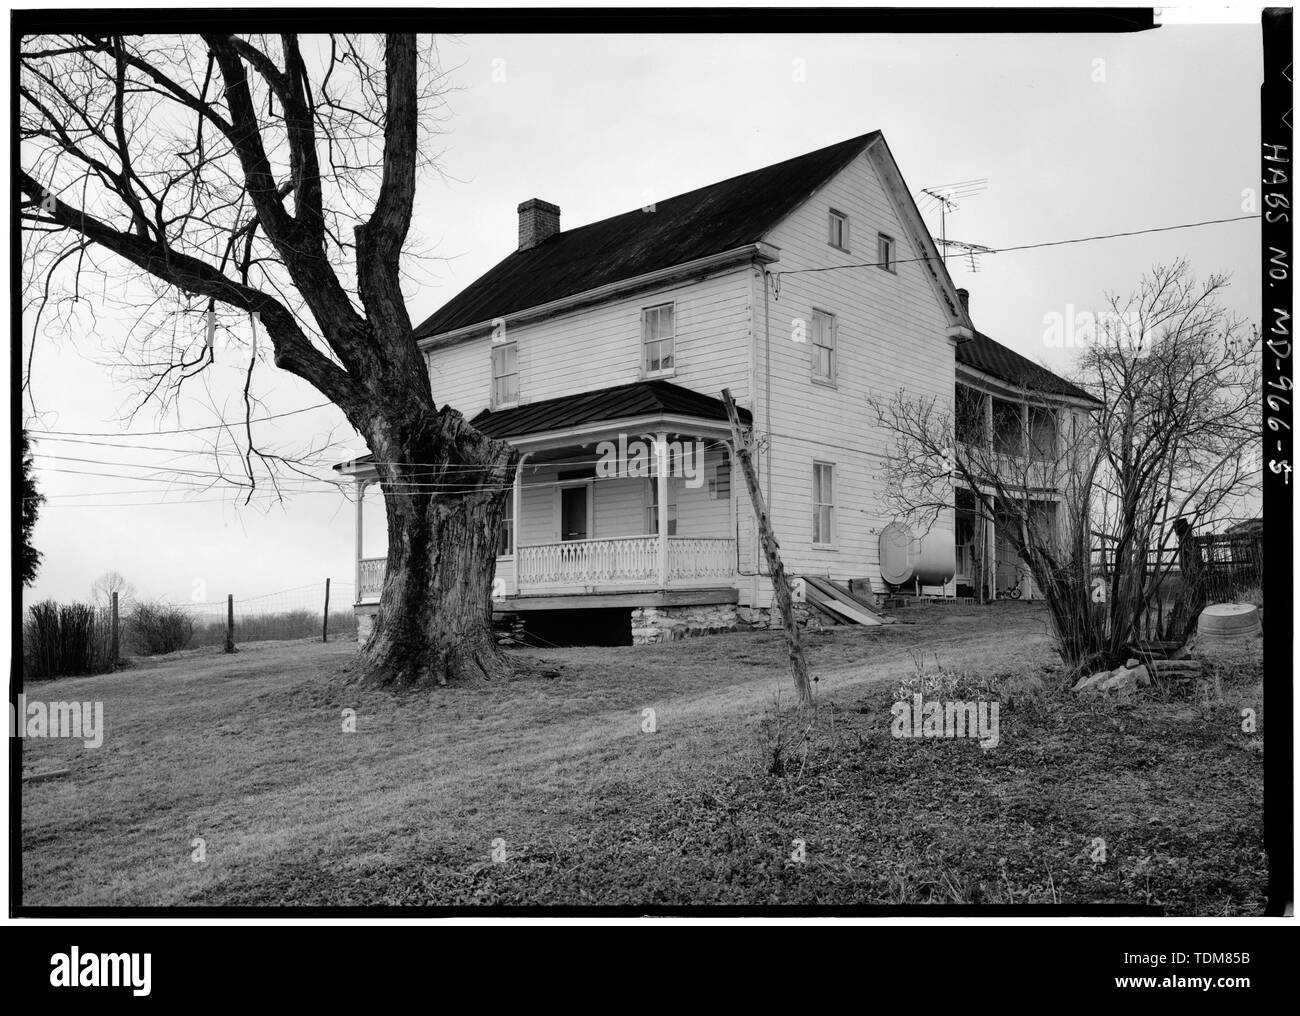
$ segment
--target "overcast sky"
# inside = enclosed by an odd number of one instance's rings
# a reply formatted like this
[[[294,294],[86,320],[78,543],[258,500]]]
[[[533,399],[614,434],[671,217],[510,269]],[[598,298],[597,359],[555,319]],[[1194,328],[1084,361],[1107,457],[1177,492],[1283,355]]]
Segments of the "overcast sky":
[[[1260,38],[1257,26],[1175,27],[1118,36],[745,36],[464,37],[439,42],[453,91],[441,175],[428,175],[419,187],[416,228],[442,258],[411,300],[412,317],[421,320],[516,247],[516,204],[538,196],[562,207],[562,228],[580,225],[874,130],[882,130],[911,190],[985,177],[988,189],[964,201],[948,220],[948,236],[996,248],[1242,215],[1244,190],[1257,186]],[[206,469],[204,432],[121,438],[119,421],[133,392],[102,365],[130,322],[100,318],[96,335],[39,344],[33,374],[40,429],[90,433],[77,441],[153,446],[136,452],[103,444],[41,441],[40,487],[48,495],[35,536],[45,564],[29,597],[83,598],[97,574],[116,568],[148,595],[183,601],[252,596],[353,575],[353,508],[329,491],[295,494],[281,508],[240,508],[229,493],[159,493],[159,484],[139,479],[149,470]],[[1108,291],[1128,292],[1151,264],[1186,256],[1199,277],[1222,271],[1234,278],[1228,302],[1258,321],[1258,223],[1252,221],[983,257],[975,274],[963,258],[949,262],[957,285],[969,288],[976,327],[1026,355],[1068,373],[1070,352],[1046,347],[1044,316],[1099,307]],[[286,449],[338,439],[334,462],[365,450],[338,412],[328,407],[277,421],[264,435]],[[322,403],[319,393],[286,374],[266,368],[258,379],[269,412],[280,413]],[[198,391],[183,402],[183,417],[138,414],[132,433],[212,424],[209,401]],[[220,398],[233,379],[234,365],[211,381]]]

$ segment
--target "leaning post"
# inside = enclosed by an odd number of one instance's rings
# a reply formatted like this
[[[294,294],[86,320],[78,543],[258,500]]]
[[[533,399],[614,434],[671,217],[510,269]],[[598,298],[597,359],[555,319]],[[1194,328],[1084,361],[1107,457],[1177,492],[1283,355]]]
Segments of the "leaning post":
[[[776,601],[780,611],[787,649],[800,706],[812,705],[813,695],[798,628],[794,620],[792,595],[779,554],[779,545],[773,532],[753,461],[749,437],[743,430],[735,404],[729,389],[723,389],[721,393],[725,404],[736,450],[741,465],[759,529],[760,539],[769,567]]]

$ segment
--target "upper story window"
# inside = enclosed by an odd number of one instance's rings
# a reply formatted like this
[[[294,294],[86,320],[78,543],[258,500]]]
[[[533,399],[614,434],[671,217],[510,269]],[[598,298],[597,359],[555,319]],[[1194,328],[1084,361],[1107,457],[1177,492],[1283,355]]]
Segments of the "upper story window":
[[[811,376],[815,381],[834,385],[836,377],[836,317],[831,313],[814,309],[812,317],[810,351]]]
[[[492,350],[492,384],[491,399],[493,408],[515,405],[518,401],[518,370],[517,341],[493,343]]]
[[[883,233],[878,235],[878,266],[888,271],[896,273],[896,256],[895,251],[896,247],[895,240],[891,237]]]
[[[959,383],[955,390],[955,434],[956,440],[963,443],[984,446],[987,440],[986,396],[977,390]]]
[[[831,208],[828,217],[828,226],[829,232],[828,241],[830,245],[844,251],[849,251],[849,219],[847,215]]]
[[[1011,401],[993,397],[992,404],[993,449],[996,453],[1010,455],[1022,455],[1024,449],[1023,434],[1022,405]]]
[[[1028,410],[1028,424],[1027,433],[1030,458],[1042,460],[1051,460],[1056,457],[1057,449],[1058,417],[1055,411],[1046,407],[1030,406]]]
[[[643,371],[644,375],[671,374],[674,370],[675,314],[674,304],[672,302],[642,309],[642,335]]]
[[[825,546],[832,545],[834,536],[834,495],[833,464],[814,461],[813,470],[813,543]]]

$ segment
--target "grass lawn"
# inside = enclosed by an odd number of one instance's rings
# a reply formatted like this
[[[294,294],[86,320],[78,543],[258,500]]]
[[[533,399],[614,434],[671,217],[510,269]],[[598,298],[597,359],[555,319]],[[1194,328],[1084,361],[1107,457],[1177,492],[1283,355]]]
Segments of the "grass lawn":
[[[911,625],[837,629],[807,638],[820,706],[811,721],[795,717],[779,633],[718,635],[648,647],[520,650],[550,670],[480,690],[443,689],[403,696],[349,689],[340,678],[355,656],[354,643],[258,642],[229,657],[209,648],[146,661],[114,674],[29,685],[27,701],[102,700],[104,744],[92,750],[70,740],[26,739],[22,748],[25,773],[70,767],[68,777],[22,785],[23,905],[287,905],[1100,903],[1152,904],[1178,914],[1258,914],[1264,905],[1261,664],[1257,657],[1213,665],[1210,686],[1080,702],[1060,686],[1041,610],[1027,603],[989,606],[917,608],[899,613]],[[896,688],[921,672],[960,697],[994,699],[1000,703],[1000,742],[987,751],[971,740],[897,739],[890,731]],[[1260,729],[1242,734],[1240,711],[1255,708]],[[342,732],[346,709],[355,709],[355,733]]]

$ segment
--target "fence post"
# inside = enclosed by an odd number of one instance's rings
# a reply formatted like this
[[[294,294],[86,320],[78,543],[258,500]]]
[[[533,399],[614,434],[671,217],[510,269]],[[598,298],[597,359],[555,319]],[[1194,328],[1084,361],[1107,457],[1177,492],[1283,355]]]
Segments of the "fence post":
[[[328,627],[330,588],[330,578],[327,576],[325,584],[325,595],[324,612],[322,634],[322,642],[328,643]]]
[[[234,621],[233,600],[233,594],[228,594],[228,605],[226,639],[224,650],[227,653],[232,653],[236,651],[233,636]]]
[[[119,593],[115,589],[111,594],[111,629],[110,652],[110,666],[115,667],[119,660],[120,641],[119,636]]]

